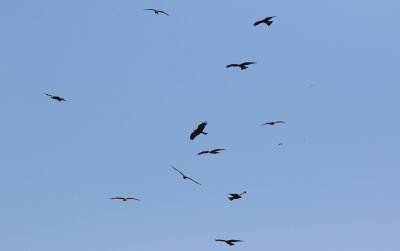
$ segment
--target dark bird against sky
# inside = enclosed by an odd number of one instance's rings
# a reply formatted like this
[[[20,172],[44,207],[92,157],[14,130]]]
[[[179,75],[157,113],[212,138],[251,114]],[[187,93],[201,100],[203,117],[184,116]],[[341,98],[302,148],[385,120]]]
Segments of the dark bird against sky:
[[[163,13],[164,14],[169,16],[170,15],[165,12],[160,10],[152,9],[143,9],[145,10],[149,10],[154,11],[155,14]]]
[[[233,240],[235,239],[229,240],[217,239],[214,241],[219,241],[224,242],[229,245],[231,246],[236,245],[233,243],[238,242],[242,242],[242,240]]]
[[[268,25],[269,26],[274,22],[269,20],[273,18],[273,17],[277,17],[275,16],[270,16],[272,17],[268,17],[262,20],[258,21],[254,23],[254,26],[256,26],[262,23],[264,23]]]
[[[201,185],[201,184],[189,177],[185,175],[180,171],[174,167],[175,166],[170,165],[173,169],[180,173],[183,177],[183,179],[188,179],[199,185]]]
[[[67,101],[65,99],[58,96],[53,95],[45,93],[44,94],[48,96],[49,96],[53,99],[60,101]]]
[[[139,199],[131,197],[114,197],[109,199],[122,199],[120,200],[126,201],[130,199],[141,201]]]
[[[199,152],[198,155],[200,155],[208,153],[212,154],[216,154],[221,153],[218,151],[222,151],[227,149],[213,149],[215,150],[205,151]]]
[[[243,193],[239,194],[232,193],[228,195],[232,196],[228,198],[228,199],[232,201],[233,200],[242,198],[243,195],[247,193],[246,192],[245,190]]]
[[[255,64],[255,62],[243,62],[245,63],[237,64],[230,64],[226,66],[226,68],[235,67],[240,67],[242,71],[243,70],[248,68],[247,65]]]
[[[260,125],[260,126],[267,125],[274,125],[278,123],[286,123],[283,121],[275,121],[273,122],[268,122]]]
[[[192,140],[196,138],[199,134],[202,134],[207,135],[208,133],[202,131],[206,128],[207,122],[202,122],[204,123],[199,124],[196,130],[195,130],[191,133],[190,138]]]

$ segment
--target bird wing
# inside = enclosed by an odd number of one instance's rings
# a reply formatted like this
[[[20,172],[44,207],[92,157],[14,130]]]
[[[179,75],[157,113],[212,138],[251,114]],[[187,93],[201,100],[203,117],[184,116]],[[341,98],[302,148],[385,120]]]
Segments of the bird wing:
[[[163,11],[157,11],[159,12],[169,16],[169,14]]]
[[[197,131],[201,131],[200,132],[204,130],[204,129],[208,123],[206,122],[202,122],[202,123],[198,125]]]
[[[43,93],[46,95],[51,97],[52,95],[47,93]]]
[[[196,138],[200,133],[196,130],[192,132],[190,136],[191,141],[192,140]]]
[[[275,121],[275,123],[286,123],[283,121]]]
[[[143,10],[148,10],[157,11],[155,9],[145,9]]]
[[[235,67],[239,67],[239,64],[230,64],[226,66],[226,68]]]
[[[210,153],[210,151],[201,151],[203,152],[199,152],[198,155],[205,154],[206,153]]]
[[[196,184],[200,185],[202,185],[193,179],[189,177],[186,178],[189,179],[196,183]]]
[[[227,149],[213,149],[215,150],[211,150],[214,151],[222,151]]]
[[[225,242],[227,240],[219,239],[214,240],[216,241],[220,241]]]
[[[263,20],[263,21],[267,21],[277,16],[270,16],[272,17],[268,17]]]
[[[228,195],[233,196],[235,196],[233,197],[238,196],[238,194],[234,194],[232,193]]]
[[[171,165],[169,165],[183,176],[185,176],[182,172],[175,168],[175,167]]]
[[[255,62],[245,62],[240,65],[245,65],[243,66],[248,65],[255,64]]]
[[[121,197],[112,197],[114,198],[109,198],[112,199],[125,199]]]
[[[268,125],[266,124],[271,125],[274,123],[272,122],[269,122],[265,123],[259,126]]]
[[[252,25],[256,26],[264,22],[262,21],[264,20],[261,20],[256,22]]]
[[[129,197],[125,199],[132,199],[140,201],[139,199],[131,197]]]
[[[242,240],[227,240],[230,242],[242,242]]]
[[[239,196],[241,196],[247,193],[246,192],[245,190],[243,193],[239,194]]]

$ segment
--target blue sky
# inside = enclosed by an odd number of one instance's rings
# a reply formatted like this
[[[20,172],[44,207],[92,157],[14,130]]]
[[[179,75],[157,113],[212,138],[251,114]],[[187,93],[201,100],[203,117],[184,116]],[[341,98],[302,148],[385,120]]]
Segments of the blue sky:
[[[0,75],[2,123],[0,151],[0,249],[9,251],[92,250],[177,250],[330,251],[396,251],[400,250],[399,154],[398,111],[400,40],[398,29],[398,3],[394,1],[216,1],[84,1],[16,0],[0,2]],[[202,121],[208,121],[207,136],[201,135],[193,141],[188,140],[190,133]],[[204,185],[199,186],[183,179],[170,168],[170,163]],[[215,238],[237,238],[245,241],[233,247],[215,242]],[[247,70],[226,69],[225,64],[255,61]],[[277,16],[270,27],[251,25],[256,21],[272,15]],[[197,152],[215,148],[227,148],[222,154],[196,156]],[[245,198],[230,202],[226,194],[245,191]],[[115,196],[133,196],[142,200],[123,202],[108,199]],[[165,10],[170,16],[143,11],[146,7]],[[285,120],[287,124],[259,127],[263,122]],[[52,100],[43,91],[66,98],[66,103]]]

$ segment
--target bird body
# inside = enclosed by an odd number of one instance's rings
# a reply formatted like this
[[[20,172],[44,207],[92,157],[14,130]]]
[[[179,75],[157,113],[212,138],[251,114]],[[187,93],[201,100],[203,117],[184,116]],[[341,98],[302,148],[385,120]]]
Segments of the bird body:
[[[255,64],[255,62],[243,62],[245,63],[237,64],[230,64],[226,66],[226,68],[235,67],[240,67],[242,71],[243,70],[248,68],[247,65]]]
[[[149,10],[154,11],[155,15],[156,14],[162,13],[168,16],[170,15],[165,12],[160,10],[152,9],[146,9],[144,10]]]
[[[260,125],[260,126],[267,125],[274,125],[278,123],[287,123],[283,121],[275,121],[273,122],[268,122]]]
[[[130,199],[141,201],[139,199],[131,197],[114,197],[109,199],[122,199],[120,200],[126,201]]]
[[[214,241],[219,241],[224,242],[229,245],[231,246],[236,245],[233,243],[238,242],[242,242],[242,240],[233,240],[235,239],[229,240],[217,239]]]
[[[208,151],[209,150],[203,151],[198,153],[198,155],[200,155],[208,153],[212,154],[216,154],[221,153],[218,151],[222,151],[227,149],[216,149],[212,150]]]
[[[209,134],[203,131],[205,128],[207,124],[207,122],[202,122],[201,125],[200,123],[195,131],[194,129],[190,136],[191,141],[192,140],[196,138],[199,134],[203,134],[205,135]]]
[[[254,23],[254,26],[256,26],[262,23],[264,23],[268,25],[269,26],[274,22],[269,20],[273,18],[273,17],[277,17],[275,16],[270,16],[272,17],[268,17],[262,20],[258,21]]]
[[[234,194],[228,194],[232,197],[227,198],[232,201],[233,200],[242,198],[243,195],[247,193],[246,192],[245,190],[244,192],[240,194],[236,194],[232,193]]]
[[[52,95],[47,93],[43,93],[46,95],[51,97],[50,98],[54,99],[58,101],[67,101],[65,99],[58,96]]]

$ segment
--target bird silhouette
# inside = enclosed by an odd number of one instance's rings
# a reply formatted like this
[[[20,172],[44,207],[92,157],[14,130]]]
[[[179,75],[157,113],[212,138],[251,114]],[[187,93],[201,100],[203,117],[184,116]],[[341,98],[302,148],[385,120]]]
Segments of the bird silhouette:
[[[183,179],[188,179],[199,185],[201,185],[201,184],[189,177],[185,175],[180,171],[174,167],[175,166],[169,165],[183,176]]]
[[[262,23],[264,23],[268,25],[269,26],[274,22],[269,20],[273,18],[273,17],[277,17],[275,16],[270,16],[272,17],[268,17],[262,20],[258,21],[254,23],[254,26],[256,26]]]
[[[233,240],[235,239],[229,240],[217,239],[214,241],[219,241],[224,242],[229,245],[231,246],[236,245],[233,243],[238,242],[242,242],[242,240]]]
[[[260,125],[260,126],[267,125],[274,125],[278,123],[287,123],[283,121],[275,121],[273,122],[268,122]]]
[[[149,10],[154,11],[155,15],[156,14],[162,13],[169,16],[169,14],[163,11],[154,9],[143,9],[145,10]]]
[[[109,199],[122,199],[120,200],[126,201],[130,199],[141,201],[139,199],[131,197],[114,197]]]
[[[239,194],[232,193],[228,195],[232,196],[228,198],[228,199],[232,201],[233,200],[242,198],[243,195],[247,193],[246,192],[245,190],[243,193]]]
[[[46,95],[51,97],[50,98],[60,101],[67,101],[65,99],[58,96],[52,95],[47,93],[43,93]]]
[[[248,68],[247,65],[255,64],[255,62],[243,62],[245,63],[237,64],[230,64],[226,66],[226,68],[235,67],[240,67],[242,71],[243,70]]]
[[[202,122],[204,123],[199,124],[196,130],[193,130],[193,131],[190,136],[191,141],[192,140],[196,138],[199,134],[202,134],[207,135],[208,133],[202,131],[204,130],[206,125],[207,125],[207,122]]]
[[[208,151],[209,150],[200,152],[197,154],[200,155],[208,153],[212,154],[216,154],[221,153],[218,151],[222,151],[227,149],[216,149],[212,150]]]

